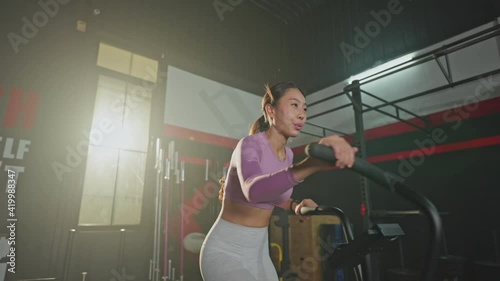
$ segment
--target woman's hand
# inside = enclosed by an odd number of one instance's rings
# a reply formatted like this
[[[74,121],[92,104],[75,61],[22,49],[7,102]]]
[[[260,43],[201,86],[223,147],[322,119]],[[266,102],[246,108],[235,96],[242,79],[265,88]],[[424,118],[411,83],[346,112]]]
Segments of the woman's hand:
[[[344,138],[337,135],[333,135],[320,139],[319,144],[325,145],[330,147],[333,149],[335,156],[337,160],[336,165],[337,167],[342,168],[348,167],[351,168],[354,163],[355,159],[355,155],[359,149],[351,146]]]
[[[337,167],[342,168],[348,167],[351,168],[354,163],[355,159],[355,155],[359,149],[352,146],[343,138],[337,135],[333,135],[321,139],[318,143],[332,148],[333,151],[337,160],[335,164]],[[320,171],[324,168],[333,166],[332,164],[326,161],[316,158],[308,156],[302,161],[298,163],[291,166],[290,169],[292,171],[294,178],[298,181],[302,181],[310,175]]]
[[[295,206],[294,210],[296,215],[302,218],[302,219],[309,220],[310,218],[311,217],[303,215],[300,213],[301,207],[318,207],[318,204],[311,199],[303,199],[300,203]]]

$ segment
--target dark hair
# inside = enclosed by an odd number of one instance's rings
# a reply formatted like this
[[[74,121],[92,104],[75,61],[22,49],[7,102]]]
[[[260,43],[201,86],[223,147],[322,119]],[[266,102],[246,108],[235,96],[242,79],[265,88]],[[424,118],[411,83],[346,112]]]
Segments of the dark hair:
[[[266,113],[265,108],[267,104],[274,106],[276,106],[283,95],[290,89],[296,88],[305,96],[304,92],[292,81],[283,81],[277,83],[270,87],[267,83],[265,86],[265,92],[262,100],[262,104],[261,108],[263,113],[263,115],[253,122],[249,133],[250,135],[266,131],[269,127],[269,119]]]

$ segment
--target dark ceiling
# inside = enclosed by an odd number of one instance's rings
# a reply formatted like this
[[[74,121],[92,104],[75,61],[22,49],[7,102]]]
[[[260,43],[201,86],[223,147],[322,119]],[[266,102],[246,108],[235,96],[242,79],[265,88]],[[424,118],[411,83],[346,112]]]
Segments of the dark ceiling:
[[[500,14],[500,7],[497,0],[477,0],[473,6],[466,0],[421,0],[417,1],[375,0],[230,0],[206,1],[192,0],[166,1],[168,14],[161,19],[168,32],[167,44],[177,60],[174,64],[205,77],[256,94],[261,94],[263,84],[292,79],[310,93],[315,92],[348,78],[376,65],[421,49],[490,21]],[[214,3],[227,7],[218,13]],[[397,11],[387,16],[388,11],[394,6]],[[386,22],[380,23],[381,14]],[[186,67],[186,61],[192,64]],[[187,57],[181,61],[180,56]]]
[[[249,0],[249,2],[271,15],[286,25],[293,22],[297,22],[299,20],[303,17],[309,14],[316,8],[327,0]]]
[[[500,15],[500,0],[476,0],[472,6],[470,0],[421,0],[417,1],[375,0],[221,0],[214,1],[186,0],[74,0],[69,2],[40,34],[49,34],[56,38],[62,38],[57,31],[48,32],[49,27],[73,28],[75,19],[89,20],[87,33],[99,38],[154,58],[165,52],[169,64],[212,80],[260,95],[264,84],[291,78],[309,93],[318,91],[383,62],[428,46],[491,21]],[[6,34],[22,27],[21,17],[33,14],[40,9],[36,0],[10,1],[6,9],[0,9],[0,20],[11,18],[6,25],[0,24],[0,29]],[[366,35],[365,28],[377,22],[373,15],[383,13],[390,3],[399,3],[399,13],[392,14],[388,23],[377,25],[376,34]],[[230,10],[223,13],[223,19],[214,7],[215,2],[224,3]],[[30,43],[49,37],[38,36]],[[101,10],[98,16],[92,12],[97,8]],[[361,40],[360,32],[364,32],[365,41]],[[66,19],[70,25],[58,23]],[[6,49],[11,49],[10,44],[4,44]]]

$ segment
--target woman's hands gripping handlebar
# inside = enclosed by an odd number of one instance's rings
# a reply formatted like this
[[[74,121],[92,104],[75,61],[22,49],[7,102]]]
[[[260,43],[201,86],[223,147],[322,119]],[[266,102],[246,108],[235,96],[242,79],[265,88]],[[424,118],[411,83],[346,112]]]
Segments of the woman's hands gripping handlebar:
[[[352,146],[343,138],[336,135],[326,137],[322,138],[319,142],[315,144],[320,150],[318,155],[308,154],[308,157],[291,167],[291,170],[296,180],[301,181],[307,177],[326,168],[334,166],[341,168],[349,167],[350,169],[355,163],[355,155],[358,151],[358,148]],[[326,158],[320,155],[319,154],[329,155]],[[327,150],[329,151],[322,151]]]

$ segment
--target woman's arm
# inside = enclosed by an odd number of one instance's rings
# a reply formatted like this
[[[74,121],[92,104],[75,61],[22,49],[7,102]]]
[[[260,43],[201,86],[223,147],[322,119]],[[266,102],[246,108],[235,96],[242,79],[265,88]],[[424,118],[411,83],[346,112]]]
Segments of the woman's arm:
[[[240,143],[236,150],[238,154],[236,160],[238,175],[243,193],[248,201],[253,203],[264,202],[271,202],[276,198],[302,181],[310,175],[319,171],[323,168],[333,165],[327,162],[309,157],[298,163],[286,168],[270,174],[264,174],[261,167],[261,155],[262,151],[257,143],[248,138],[244,138]],[[321,139],[318,143],[330,146],[333,150],[338,160],[336,164],[339,168],[351,167],[354,162],[354,155],[358,149],[352,147],[341,137],[335,135]]]
[[[262,163],[261,156],[263,152],[257,143],[248,138],[244,138],[235,149],[235,164],[242,191],[248,201],[253,203],[266,202],[271,202],[273,201],[282,194],[301,182],[296,180],[289,167],[277,171],[272,173],[265,173],[262,170]]]
[[[318,143],[331,147],[334,152],[335,156],[337,160],[336,166],[340,168],[348,167],[352,167],[355,159],[355,155],[358,150],[356,147],[352,147],[345,139],[341,137],[336,135],[332,135],[321,139]],[[294,176],[297,181],[302,181],[310,175],[319,171],[325,167],[331,166],[332,164],[313,158],[307,157],[302,161],[294,166],[290,169]]]
[[[305,159],[298,163],[291,166],[290,170],[296,180],[300,182],[304,180],[307,177],[319,171],[323,168],[332,165],[328,163],[323,161],[308,157],[305,158]]]

